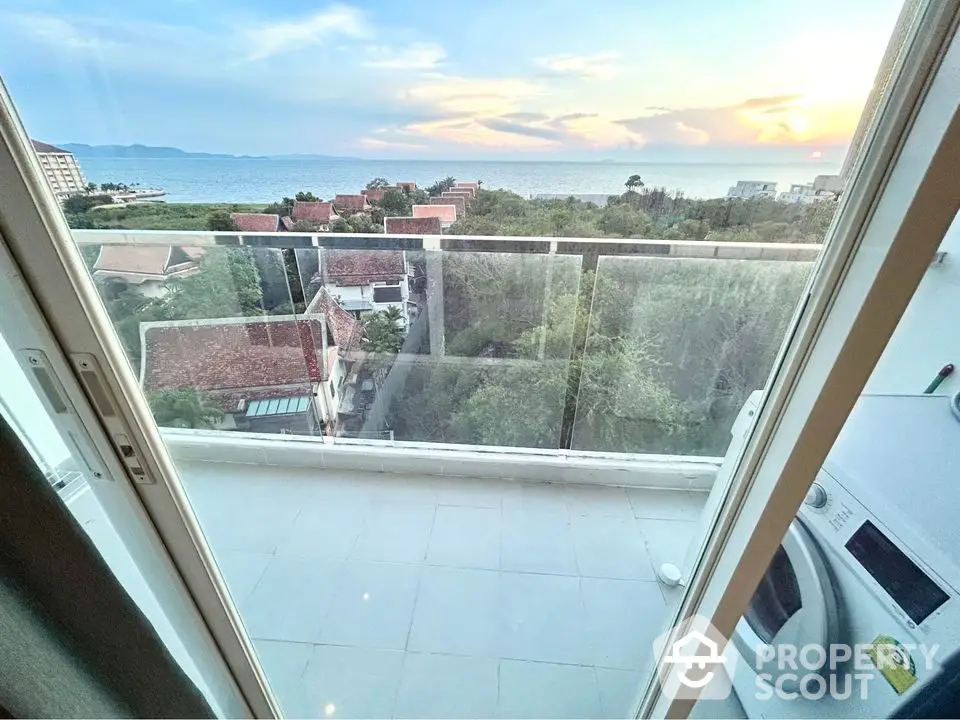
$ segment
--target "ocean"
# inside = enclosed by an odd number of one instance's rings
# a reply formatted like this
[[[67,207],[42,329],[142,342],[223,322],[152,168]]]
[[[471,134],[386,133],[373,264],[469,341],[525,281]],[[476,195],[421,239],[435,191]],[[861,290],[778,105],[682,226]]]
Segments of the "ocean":
[[[167,202],[210,202],[267,203],[306,189],[325,199],[339,193],[357,193],[373,177],[384,177],[391,181],[412,181],[423,187],[449,175],[464,181],[482,180],[485,189],[505,188],[525,197],[537,194],[621,194],[626,177],[638,173],[648,186],[663,186],[670,190],[681,189],[687,197],[722,197],[737,180],[775,181],[785,191],[790,183],[810,183],[815,175],[839,173],[839,164],[818,161],[796,164],[674,164],[654,163],[400,160],[231,158],[225,159],[179,159],[94,158],[80,156],[78,160],[89,182],[138,182],[143,187],[159,187],[165,190]]]

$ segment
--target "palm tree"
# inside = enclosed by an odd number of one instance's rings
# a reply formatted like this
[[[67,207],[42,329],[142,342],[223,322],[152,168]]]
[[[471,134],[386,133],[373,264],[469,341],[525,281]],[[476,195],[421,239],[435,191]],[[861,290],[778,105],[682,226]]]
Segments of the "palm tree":
[[[625,183],[626,188],[630,191],[635,191],[639,187],[644,187],[644,183],[640,175],[636,174],[631,174],[628,178]]]
[[[162,426],[184,428],[202,428],[209,429],[215,427],[223,417],[223,412],[218,408],[210,404],[208,398],[199,391],[192,389],[183,389],[179,390],[163,390],[151,392],[148,396],[148,402],[158,425]]]

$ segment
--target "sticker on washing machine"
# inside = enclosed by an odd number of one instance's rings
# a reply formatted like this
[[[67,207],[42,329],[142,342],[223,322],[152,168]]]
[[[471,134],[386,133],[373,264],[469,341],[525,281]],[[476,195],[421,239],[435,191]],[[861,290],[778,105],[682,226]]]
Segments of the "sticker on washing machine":
[[[868,646],[867,653],[881,674],[898,694],[902,694],[917,682],[916,668],[915,663],[908,650],[898,641],[894,638],[886,635],[880,635]]]

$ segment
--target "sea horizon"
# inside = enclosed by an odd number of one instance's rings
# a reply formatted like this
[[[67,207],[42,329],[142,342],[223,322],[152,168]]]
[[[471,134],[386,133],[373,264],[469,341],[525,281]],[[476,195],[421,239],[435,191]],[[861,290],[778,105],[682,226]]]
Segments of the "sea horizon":
[[[839,173],[840,161],[813,160],[798,163],[730,162],[646,162],[559,160],[373,160],[346,158],[194,157],[177,158],[78,157],[87,179],[93,183],[120,182],[164,189],[167,202],[269,203],[304,189],[326,199],[338,193],[357,193],[374,177],[385,177],[391,182],[411,180],[423,188],[449,175],[461,180],[482,181],[486,190],[505,189],[525,197],[543,194],[583,195],[609,195],[623,193],[626,177],[639,173],[647,187],[665,187],[670,193],[679,190],[691,198],[720,198],[739,180],[760,180],[777,183],[779,190],[786,190],[793,183],[811,183],[816,175]]]

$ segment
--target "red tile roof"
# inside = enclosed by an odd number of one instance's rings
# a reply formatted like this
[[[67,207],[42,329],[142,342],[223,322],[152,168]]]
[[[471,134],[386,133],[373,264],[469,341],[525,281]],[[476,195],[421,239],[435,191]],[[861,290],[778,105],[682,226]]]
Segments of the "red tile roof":
[[[169,246],[131,245],[102,245],[93,270],[114,271],[126,273],[163,276],[166,272],[171,251]]]
[[[471,188],[475,190],[479,190],[479,182],[461,181],[463,182],[456,182],[453,187],[453,189],[462,188]]]
[[[343,286],[356,286],[367,285],[374,282],[387,282],[401,279],[405,274],[405,265],[403,251],[332,250],[326,249],[321,252],[321,270],[327,281]]]
[[[279,230],[280,220],[279,216],[275,214],[249,213],[231,213],[230,216],[239,232],[276,232]]]
[[[460,192],[469,194],[471,198],[475,196],[477,191],[477,188],[470,186],[454,185],[448,192]]]
[[[303,220],[310,220],[325,223],[330,222],[333,213],[332,203],[328,202],[306,202],[296,201],[293,208],[292,215],[294,221]]]
[[[385,232],[396,234],[437,235],[441,234],[441,222],[439,218],[435,217],[418,218],[410,217],[386,217],[384,221]]]
[[[445,191],[441,193],[441,197],[462,197],[468,202],[473,198],[474,194],[471,190],[465,189],[456,189],[449,191]]]
[[[369,202],[379,202],[382,200],[385,193],[388,188],[380,188],[376,189],[365,189],[361,191],[361,194],[365,195]]]
[[[457,210],[458,217],[461,217],[465,214],[466,198],[459,195],[455,197],[431,197],[428,202],[432,205],[454,205]]]
[[[280,220],[282,225],[283,229],[290,232],[293,228],[294,220],[287,216],[281,216]]]
[[[412,207],[413,218],[438,217],[442,223],[454,223],[457,219],[457,209],[455,205],[451,204],[443,204],[418,205],[414,204]]]
[[[344,194],[337,194],[331,203],[339,210],[341,209],[348,212],[362,212],[369,209],[367,198],[361,194],[354,195]]]
[[[359,347],[360,335],[360,323],[351,313],[343,309],[325,288],[321,287],[319,291],[308,307],[307,314],[316,314],[323,313],[335,345],[343,350],[351,350]]]
[[[68,151],[57,147],[50,144],[34,140],[31,140],[35,153],[73,154]]]
[[[297,394],[310,394],[310,382],[321,380],[322,327],[318,319],[300,320],[250,320],[222,320],[186,321],[171,323],[145,323],[143,327],[144,350],[141,381],[145,391],[191,388],[213,393],[216,400],[222,402],[225,396],[231,403],[236,396],[254,399],[249,392],[237,394],[238,390],[261,389],[261,396],[277,396],[277,386],[296,386]]]
[[[405,181],[403,182],[397,182],[396,187],[401,190],[405,190],[414,191],[417,189],[417,184],[414,182]]]

